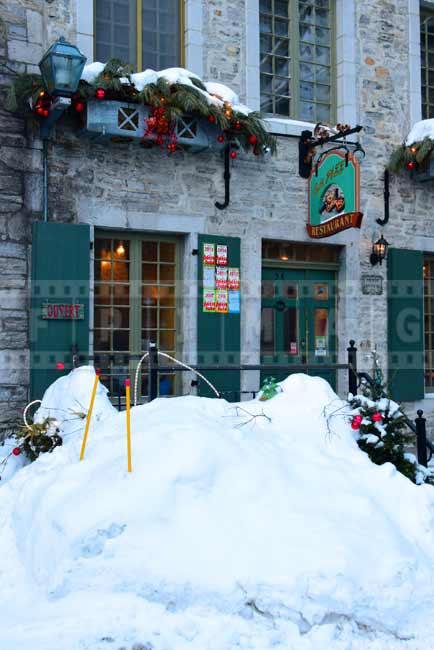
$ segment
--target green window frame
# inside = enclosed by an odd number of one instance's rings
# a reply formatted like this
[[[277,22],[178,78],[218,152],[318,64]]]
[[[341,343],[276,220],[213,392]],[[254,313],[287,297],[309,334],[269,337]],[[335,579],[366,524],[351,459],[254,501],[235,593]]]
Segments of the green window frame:
[[[110,58],[119,58],[125,63],[131,64],[138,72],[148,68],[158,70],[185,65],[185,39],[184,0],[178,0],[101,0],[94,0],[94,59],[105,62]]]
[[[420,33],[421,55],[421,87],[422,109],[422,119],[426,119],[434,117],[434,11],[429,9],[421,5],[420,12]]]
[[[334,122],[336,101],[335,2],[331,0],[260,0],[259,6],[260,20],[260,69],[261,111],[266,114],[289,117],[310,122]]]
[[[423,272],[424,280],[424,328],[425,350],[425,393],[434,393],[434,255],[424,257],[424,264]]]
[[[139,356],[146,351],[149,340],[155,341],[161,350],[175,356],[179,353],[177,342],[181,323],[181,309],[179,293],[181,244],[179,238],[154,234],[147,235],[106,230],[96,230],[94,244],[94,294],[93,349],[102,371],[101,378],[113,396],[122,389],[122,382],[126,375],[134,377]],[[178,388],[175,375],[160,375],[160,394],[175,394]],[[144,363],[139,394],[146,395],[148,391],[146,365]],[[138,357],[130,360],[130,353]],[[122,255],[118,252],[122,246]]]

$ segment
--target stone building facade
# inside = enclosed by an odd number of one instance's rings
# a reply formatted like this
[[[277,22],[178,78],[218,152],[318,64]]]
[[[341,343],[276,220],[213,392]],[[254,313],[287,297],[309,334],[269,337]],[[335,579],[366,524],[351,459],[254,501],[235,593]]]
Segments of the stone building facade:
[[[239,237],[241,246],[241,360],[245,363],[260,362],[262,245],[265,240],[315,245],[306,232],[307,182],[298,175],[298,143],[301,132],[314,126],[309,122],[280,117],[267,119],[267,128],[277,136],[277,154],[265,160],[241,152],[231,167],[231,202],[225,211],[214,206],[224,195],[222,158],[213,151],[194,155],[182,151],[167,157],[158,149],[144,149],[134,144],[96,143],[80,136],[67,124],[59,125],[51,135],[48,154],[49,176],[49,221],[90,224],[93,233],[101,229],[179,237],[182,274],[178,291],[182,299],[176,343],[177,354],[193,363],[197,358],[197,259],[190,253],[198,247],[198,235]],[[434,253],[434,193],[431,184],[417,184],[408,174],[390,176],[390,222],[382,229],[375,220],[384,218],[384,171],[392,151],[402,143],[413,124],[421,118],[420,5],[416,0],[335,0],[334,5],[334,37],[335,113],[337,121],[363,125],[360,141],[367,154],[361,168],[361,209],[364,215],[361,230],[351,229],[318,243],[338,248],[336,328],[337,361],[344,364],[349,339],[356,340],[360,368],[371,370],[370,350],[377,347],[383,367],[387,372],[388,347],[387,264],[372,268],[369,259],[373,241],[383,232],[392,247]],[[0,106],[0,421],[5,425],[27,401],[29,380],[29,343],[30,269],[32,250],[31,223],[42,218],[42,146],[38,126]],[[185,0],[185,67],[205,79],[229,85],[252,109],[259,109],[259,9],[257,0],[214,1]],[[61,35],[79,46],[90,62],[94,60],[94,28],[93,3],[82,0],[0,0],[0,80],[2,101],[17,72],[35,72],[43,52]],[[383,279],[382,295],[363,294],[362,276],[374,273]],[[422,406],[433,427],[434,401],[428,391],[423,401],[409,404],[410,412]],[[242,389],[257,389],[258,375],[246,373],[242,378]],[[345,394],[345,377],[338,377],[338,392]]]

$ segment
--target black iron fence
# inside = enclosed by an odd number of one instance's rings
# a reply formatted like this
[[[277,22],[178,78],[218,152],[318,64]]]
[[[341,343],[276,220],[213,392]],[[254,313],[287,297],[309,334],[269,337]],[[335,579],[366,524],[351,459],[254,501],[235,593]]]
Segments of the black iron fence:
[[[241,364],[199,364],[183,365],[175,363],[160,362],[165,353],[160,353],[155,343],[149,342],[146,358],[142,365],[148,376],[146,397],[149,402],[159,396],[160,377],[180,373],[197,373],[204,374],[212,372],[225,373],[233,371],[245,372],[254,371],[271,376],[278,372],[284,372],[288,374],[299,372],[314,375],[319,374],[324,371],[347,371],[348,391],[356,395],[358,385],[357,362],[357,351],[354,340],[351,340],[347,352],[347,364]],[[102,378],[106,372],[105,363],[115,367],[118,362],[122,369],[110,374],[112,391],[111,396],[121,410],[123,405],[124,387],[124,381],[129,375],[129,361],[135,361],[140,362],[144,355],[140,354],[120,353],[96,353],[92,355],[82,355],[76,348],[71,352],[75,368],[80,362],[92,361],[96,366],[100,365]],[[259,384],[256,390],[217,390],[218,396],[236,401],[240,401],[244,395],[254,398],[260,389]],[[198,381],[195,377],[191,382],[191,386],[197,386]]]

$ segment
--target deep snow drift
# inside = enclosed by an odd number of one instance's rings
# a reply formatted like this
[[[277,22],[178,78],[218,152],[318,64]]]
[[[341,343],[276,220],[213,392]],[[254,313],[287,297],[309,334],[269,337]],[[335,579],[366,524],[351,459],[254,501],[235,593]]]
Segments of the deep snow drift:
[[[282,383],[282,392],[268,402],[243,402],[239,408],[222,400],[189,397],[158,400],[132,410],[133,474],[126,473],[125,415],[112,408],[101,386],[84,461],[78,461],[84,422],[73,414],[87,409],[94,375],[91,368],[82,368],[59,380],[47,392],[38,417],[53,416],[64,421],[64,446],[24,468],[0,488],[0,597],[1,647],[10,650],[92,650],[129,648],[138,641],[156,650],[231,650],[238,647],[253,650],[379,650],[431,648],[434,628],[430,621],[434,605],[434,489],[429,486],[415,486],[390,465],[376,466],[357,447],[340,402],[325,380],[294,374]]]

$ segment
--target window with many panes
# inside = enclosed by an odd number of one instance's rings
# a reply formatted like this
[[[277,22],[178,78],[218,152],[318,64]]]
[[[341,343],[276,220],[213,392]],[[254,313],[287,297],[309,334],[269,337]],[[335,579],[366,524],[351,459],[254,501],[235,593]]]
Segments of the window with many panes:
[[[179,67],[182,63],[181,40],[182,29],[181,25],[182,17],[180,0],[95,0],[95,60],[105,62],[111,58],[117,58],[126,63],[132,64],[137,71],[149,68],[159,70],[171,67]]]
[[[149,341],[155,342],[161,350],[174,356],[176,336],[176,303],[177,245],[175,240],[168,238],[161,239],[143,238],[132,234],[113,237],[103,233],[95,238],[94,285],[94,353],[97,357],[96,362],[101,366],[103,382],[114,397],[123,388],[125,376],[134,375],[139,356],[147,350]],[[160,375],[159,391],[161,395],[173,394],[175,387],[175,377],[171,375]],[[141,393],[147,395],[148,380],[145,363],[141,379]]]
[[[260,69],[261,109],[264,113],[290,117],[313,122],[334,121],[334,72],[333,65],[334,21],[333,0],[260,0]]]
[[[425,343],[425,388],[426,392],[434,392],[434,256],[425,258],[424,263],[424,321]]]
[[[420,20],[421,34],[420,38],[421,44],[421,84],[422,106],[422,118],[425,119],[434,117],[434,12],[421,7],[420,14]]]

